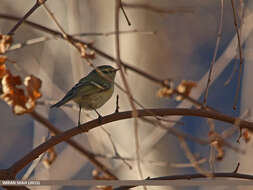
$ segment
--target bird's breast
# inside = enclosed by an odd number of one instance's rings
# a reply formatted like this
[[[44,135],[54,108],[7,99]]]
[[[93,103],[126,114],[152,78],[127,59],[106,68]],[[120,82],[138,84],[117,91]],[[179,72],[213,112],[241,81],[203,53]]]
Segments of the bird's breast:
[[[105,104],[111,97],[113,93],[114,89],[113,85],[112,87],[107,90],[99,92],[100,93],[95,93],[87,96],[83,96],[79,97],[74,100],[77,104],[81,105],[84,109],[91,110],[99,108]]]

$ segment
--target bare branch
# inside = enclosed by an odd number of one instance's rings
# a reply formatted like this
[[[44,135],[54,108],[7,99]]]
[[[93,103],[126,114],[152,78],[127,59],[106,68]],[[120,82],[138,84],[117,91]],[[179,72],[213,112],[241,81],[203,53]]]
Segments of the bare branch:
[[[48,0],[36,0],[36,2],[34,6],[20,19],[19,20],[16,24],[8,33],[8,35],[14,35],[15,32],[24,21],[36,10],[43,4]]]
[[[84,156],[93,164],[100,170],[113,179],[117,179],[117,177],[110,172],[109,169],[98,160],[95,157],[91,152],[87,150],[81,145],[74,140],[68,139],[70,140],[66,140],[66,144],[67,143],[78,151]],[[45,118],[36,112],[33,112],[29,114],[36,120],[41,123],[52,132],[57,135],[62,133],[62,131],[61,131],[55,127]]]
[[[103,36],[107,37],[108,36],[114,35],[117,33],[114,31],[110,31],[112,32],[96,32],[86,33],[82,33],[72,34],[71,36],[75,37],[78,36]],[[125,30],[119,31],[120,36],[122,34],[139,34],[150,35],[154,35],[158,32],[154,31],[143,31],[135,29],[131,30]]]
[[[113,113],[113,114],[105,116],[101,119],[96,119],[83,124],[79,127],[75,127],[57,135],[51,138],[46,142],[40,145],[22,158],[13,164],[9,169],[11,172],[16,174],[28,164],[38,157],[41,154],[46,151],[50,148],[64,141],[69,141],[70,138],[81,133],[86,132],[90,130],[105,124],[108,123],[121,120],[126,119],[132,118],[132,111],[127,111],[125,112]],[[138,117],[151,116],[154,114],[161,116],[170,115],[175,115],[194,116],[210,118],[218,120],[229,123],[234,124],[238,118],[236,118],[219,113],[203,110],[181,109],[151,109],[147,110],[138,110]],[[240,120],[239,128],[246,128],[253,132],[253,122],[246,121],[244,120]],[[42,122],[42,121],[39,120],[37,121]]]
[[[192,153],[191,152],[187,144],[184,139],[180,137],[181,138],[178,138],[180,142],[180,144],[185,153],[185,154],[188,159],[192,164],[196,170],[198,172],[208,177],[212,177],[212,174],[210,172],[206,171],[200,167],[196,159]]]
[[[199,173],[195,173],[197,174],[190,174],[178,175],[166,176],[154,178],[149,178],[145,180],[162,180],[166,181],[167,180],[171,181],[178,180],[190,180],[197,179],[206,178],[208,177],[204,175]],[[228,172],[221,172],[219,173],[214,173],[212,174],[214,178],[233,178],[238,179],[253,180],[253,175],[244,174],[240,173]],[[122,186],[120,187],[112,189],[115,190],[126,190],[137,186]],[[243,184],[243,181],[241,181],[239,182]]]
[[[125,17],[127,22],[130,27],[131,25],[131,23],[123,7],[121,1],[120,3],[120,8],[122,11],[124,15],[124,17]]]
[[[133,4],[122,2],[122,6],[128,8],[142,9],[147,10],[158,13],[164,14],[168,14],[185,13],[194,13],[193,9],[189,8],[183,8],[185,7],[177,8],[169,9],[165,9],[157,7],[147,4],[140,4],[142,3],[136,4],[138,3]]]
[[[217,53],[218,51],[221,38],[223,25],[224,6],[224,0],[220,0],[220,18],[219,23],[218,34],[216,42],[216,46],[214,52],[213,58],[210,66],[208,78],[207,83],[206,89],[204,93],[204,102],[203,100],[204,107],[207,103],[208,91],[210,84],[211,80],[211,76],[214,64],[215,64]]]
[[[126,160],[126,159],[123,158],[119,153],[116,147],[115,143],[114,143],[110,133],[105,129],[102,127],[103,130],[107,135],[112,145],[114,152],[115,156],[121,160],[122,160],[122,162],[128,166],[131,171],[132,167]]]
[[[237,85],[235,98],[233,108],[235,110],[237,105],[239,94],[240,86],[241,82],[242,66],[243,62],[242,53],[241,43],[239,31],[237,19],[237,16],[236,11],[234,5],[234,0],[231,0],[231,5],[233,10],[234,22],[235,27],[237,35],[239,51],[240,63],[239,72],[238,74]]]

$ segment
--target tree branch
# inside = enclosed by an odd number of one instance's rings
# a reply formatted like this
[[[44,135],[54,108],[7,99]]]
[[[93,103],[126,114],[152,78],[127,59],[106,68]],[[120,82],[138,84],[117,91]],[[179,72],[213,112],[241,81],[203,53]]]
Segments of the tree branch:
[[[13,164],[9,169],[12,173],[16,174],[41,154],[57,144],[68,140],[72,137],[100,126],[112,122],[132,118],[132,111],[123,112],[115,113],[102,117],[102,119],[96,119],[83,124],[79,127],[75,127],[53,137],[52,137],[46,142],[40,145],[22,158]],[[234,124],[239,119],[227,115],[215,112],[203,110],[185,109],[150,109],[146,110],[137,110],[139,117],[149,116],[153,116],[153,114],[160,116],[171,115],[176,115],[193,116],[210,118],[229,123]],[[242,128],[246,128],[253,132],[253,122],[249,122],[244,120],[240,120],[238,127]]]
[[[125,68],[130,70],[142,76],[147,79],[164,87],[171,88],[171,87],[167,82],[167,80],[160,79],[142,70],[124,62],[120,60],[120,64]],[[78,39],[73,37],[74,36],[69,35],[68,37],[74,42],[78,42],[84,44],[86,44],[90,49],[94,51],[99,55],[103,57],[108,60],[116,63],[117,59],[108,54],[95,47],[91,44]],[[25,20],[24,23],[34,28],[43,32],[45,32],[60,38],[64,39],[64,37],[61,33],[57,31],[41,25],[30,21]],[[197,100],[191,97],[179,92],[176,90],[174,90],[174,93],[181,96],[197,106],[202,107],[203,104]],[[14,16],[0,13],[0,18],[2,18],[10,20],[18,20],[21,18]],[[214,111],[214,109],[208,106],[204,107],[208,109]]]
[[[66,140],[66,144],[67,143],[78,151],[83,155],[93,164],[100,170],[113,179],[117,179],[117,178],[114,174],[109,171],[109,169],[98,160],[97,160],[95,155],[91,152],[87,150],[81,145],[74,140],[68,139],[70,140]],[[45,118],[39,114],[35,111],[33,112],[31,112],[30,115],[36,120],[41,123],[52,132],[57,135],[62,133],[62,131],[61,131],[55,127]]]
[[[194,10],[190,8],[185,8],[183,7],[181,8],[167,9],[156,7],[152,5],[139,3],[140,4],[136,3],[134,4],[122,2],[122,6],[126,8],[142,9],[158,13],[164,14],[168,14],[185,13],[194,13]]]
[[[8,35],[14,35],[15,32],[22,23],[25,22],[26,19],[37,9],[48,0],[37,0],[33,7],[21,18],[19,20],[14,26],[8,33]]]
[[[178,180],[188,180],[204,178],[208,178],[207,176],[199,173],[195,173],[197,174],[190,174],[178,175],[166,176],[154,178],[145,179],[148,180],[167,180],[171,181]],[[218,173],[214,173],[212,174],[214,178],[229,178],[244,179],[253,180],[253,175],[249,175],[245,174],[230,172],[220,172]],[[119,187],[112,190],[126,190],[137,186],[123,186]]]

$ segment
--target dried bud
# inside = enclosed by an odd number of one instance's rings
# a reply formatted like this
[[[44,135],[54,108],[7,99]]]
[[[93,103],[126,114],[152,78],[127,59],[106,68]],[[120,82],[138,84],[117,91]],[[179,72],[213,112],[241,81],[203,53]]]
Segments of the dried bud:
[[[8,35],[4,35],[0,34],[0,54],[2,54],[6,52],[9,48],[11,45],[12,41],[12,37]]]
[[[192,89],[193,88],[197,86],[197,83],[193,81],[188,81],[182,80],[180,84],[178,85],[177,90],[177,91],[185,96],[189,96],[190,93]],[[177,101],[179,101],[183,100],[183,96],[179,95],[177,95],[176,98]]]
[[[168,88],[164,87],[164,88],[159,89],[157,93],[157,96],[160,97],[171,97],[173,94],[174,90],[172,88]]]

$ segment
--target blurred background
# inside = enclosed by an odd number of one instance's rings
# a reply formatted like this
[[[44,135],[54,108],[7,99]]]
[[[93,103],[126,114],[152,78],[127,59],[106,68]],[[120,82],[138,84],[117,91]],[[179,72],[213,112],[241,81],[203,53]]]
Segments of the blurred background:
[[[127,0],[126,3],[142,3],[165,9],[174,10],[180,8],[192,10],[193,12],[177,12],[173,14],[165,14],[143,9],[124,8],[131,23],[131,27],[127,23],[125,17],[120,12],[120,31],[137,30],[140,32],[120,34],[121,60],[162,79],[172,78],[177,85],[182,80],[192,80],[197,82],[198,86],[191,91],[191,96],[202,102],[210,64],[213,58],[217,37],[221,7],[221,1],[181,0]],[[229,80],[235,65],[239,66],[236,31],[234,26],[233,11],[230,0],[224,0],[222,35],[212,77],[207,104],[224,113],[235,116],[245,113],[252,106],[250,82],[251,60],[251,33],[252,27],[250,23],[252,6],[252,1],[236,1],[235,6],[238,14],[241,6],[244,14],[239,26],[245,25],[240,31],[243,54],[245,58],[242,84],[237,109],[233,110],[238,73],[238,68],[228,85],[223,85]],[[62,98],[67,91],[77,82],[91,71],[90,67],[82,61],[78,52],[64,40],[58,39],[52,39],[45,42],[11,51],[7,54],[9,59],[17,62],[18,68],[11,64],[7,65],[13,73],[24,77],[30,73],[42,79],[42,95],[41,102],[56,101]],[[190,163],[181,147],[177,138],[166,131],[138,120],[140,145],[141,165],[144,178],[196,172],[193,167],[176,167],[175,164]],[[48,0],[47,5],[53,12],[60,24],[68,34],[87,33],[105,33],[114,31],[114,0],[64,0],[60,1]],[[0,168],[6,168],[37,146],[48,136],[48,130],[32,119],[29,115],[15,116],[9,106],[5,102],[0,101],[1,122],[0,145]],[[111,123],[102,127],[110,134],[118,152],[122,157],[133,158],[134,161],[126,161],[131,165],[132,169],[120,159],[98,159],[103,163],[120,179],[140,179],[137,168],[135,145],[134,122],[130,119]],[[38,165],[32,175],[30,179],[92,179],[92,173],[94,166],[75,150],[64,142],[55,147],[58,156],[48,169],[42,162]],[[167,108],[182,107],[191,108],[192,104],[186,100],[178,102],[173,99],[160,98],[156,95],[160,86],[132,72],[127,70],[127,79],[134,97],[146,108]],[[214,162],[215,171],[233,171],[236,167],[238,161],[240,161],[240,172],[250,173],[253,169],[250,160],[252,144],[236,143],[237,133],[227,140],[247,150],[246,154],[240,154],[226,147],[224,159]],[[102,128],[98,128],[72,138],[86,148],[97,154],[113,156],[115,154],[109,137]],[[50,110],[48,104],[36,106],[36,111],[46,117],[60,130],[67,130],[77,125],[78,115],[78,110],[66,106],[59,109]],[[192,135],[208,138],[209,126],[206,119],[187,117],[167,117],[167,119],[181,121],[184,125],[175,125],[181,130]],[[0,12],[22,17],[33,5],[35,0],[1,0]],[[88,42],[93,42],[94,46],[115,57],[115,35],[88,35],[80,38]],[[113,96],[99,111],[103,116],[114,112],[116,105],[116,95],[119,95],[120,112],[132,109],[126,95],[116,88]],[[23,24],[17,31],[14,38],[14,44],[40,37],[49,35]],[[210,147],[187,141],[191,151],[197,158],[205,160],[200,166],[209,170]],[[57,27],[42,6],[27,19],[58,31]],[[15,22],[0,18],[0,33],[4,34],[8,32]],[[96,66],[100,65],[109,64],[116,67],[114,63],[97,55],[93,62]],[[214,121],[215,131],[220,132],[232,126],[224,123]],[[83,111],[82,116],[82,122],[97,118],[96,113]],[[30,189],[90,189],[81,187],[33,187]],[[123,87],[119,73],[115,80]],[[211,187],[200,187],[192,187],[192,189],[211,189]],[[21,179],[27,168],[17,175]],[[161,189],[161,187],[148,187],[148,189]],[[162,187],[162,189],[172,189],[175,187]],[[174,126],[173,122],[165,125]],[[226,189],[226,187],[220,187],[216,189]]]

